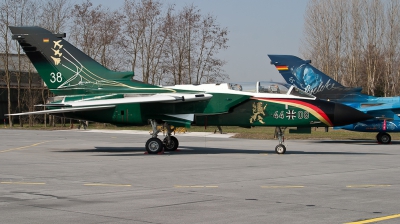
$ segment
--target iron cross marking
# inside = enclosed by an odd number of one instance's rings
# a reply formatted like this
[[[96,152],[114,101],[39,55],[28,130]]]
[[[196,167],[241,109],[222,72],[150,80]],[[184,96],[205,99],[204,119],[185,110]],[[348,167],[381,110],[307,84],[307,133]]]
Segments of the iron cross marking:
[[[294,120],[295,117],[296,119],[296,112],[293,110],[288,110],[286,113],[286,117],[290,120]]]

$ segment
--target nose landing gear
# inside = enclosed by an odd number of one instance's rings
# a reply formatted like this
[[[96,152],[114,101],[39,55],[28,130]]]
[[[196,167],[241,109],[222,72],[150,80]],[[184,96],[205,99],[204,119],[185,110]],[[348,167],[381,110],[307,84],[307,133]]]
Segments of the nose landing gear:
[[[286,150],[286,146],[284,144],[284,133],[286,129],[286,127],[276,127],[275,132],[277,133],[275,133],[278,139],[279,143],[275,148],[275,152],[278,154],[285,154]]]

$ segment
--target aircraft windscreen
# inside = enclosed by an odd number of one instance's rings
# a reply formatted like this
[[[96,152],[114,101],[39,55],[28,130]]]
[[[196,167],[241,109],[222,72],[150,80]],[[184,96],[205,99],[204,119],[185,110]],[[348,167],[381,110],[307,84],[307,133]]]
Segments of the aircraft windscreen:
[[[287,94],[291,86],[287,84],[274,82],[261,81],[259,82],[245,82],[233,83],[229,83],[229,88],[233,90],[240,91],[256,93],[270,93],[283,94]]]
[[[230,83],[228,84],[229,88],[233,90],[240,91],[255,93],[265,93],[284,94],[302,97],[309,98],[315,98],[314,96],[303,91],[292,85],[285,83],[273,82],[262,81],[258,82],[248,82]]]
[[[229,83],[229,85],[230,89],[238,91],[251,92],[256,92],[256,86],[254,82],[240,82],[238,83]]]
[[[287,84],[275,82],[259,81],[261,82],[258,82],[258,92],[261,93],[268,93],[283,94],[287,94],[291,86]]]

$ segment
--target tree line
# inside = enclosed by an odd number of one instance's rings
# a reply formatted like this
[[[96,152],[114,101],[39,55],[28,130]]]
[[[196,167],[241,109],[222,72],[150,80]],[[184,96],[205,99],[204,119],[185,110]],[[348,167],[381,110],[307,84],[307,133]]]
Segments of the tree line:
[[[87,0],[79,4],[75,4],[70,0],[3,0],[0,5],[0,59],[4,66],[4,72],[0,78],[7,85],[8,103],[8,113],[20,112],[21,108],[27,108],[32,111],[34,106],[20,105],[22,101],[20,84],[22,67],[26,67],[25,60],[20,59],[22,52],[17,42],[12,40],[8,26],[39,26],[49,30],[54,33],[67,33],[67,40],[79,48],[85,53],[109,69],[119,71],[134,71],[136,80],[158,85],[192,84],[211,83],[225,80],[229,76],[223,71],[223,66],[226,62],[218,57],[218,52],[228,48],[228,28],[220,26],[213,14],[203,14],[199,8],[192,4],[179,8],[172,4],[167,4],[161,0],[125,0],[122,6],[115,10],[99,5]],[[11,105],[11,80],[17,78],[18,106]],[[37,97],[30,102],[43,102],[50,94],[43,89],[41,97]],[[18,55],[19,60],[10,60],[10,54]],[[10,70],[11,63],[13,63],[14,72]]]
[[[303,57],[307,59],[312,59],[314,66],[346,86],[353,87],[363,87],[363,92],[377,96],[392,96],[400,94],[400,16],[400,0],[310,0],[307,6],[305,17],[303,43],[301,50]]]

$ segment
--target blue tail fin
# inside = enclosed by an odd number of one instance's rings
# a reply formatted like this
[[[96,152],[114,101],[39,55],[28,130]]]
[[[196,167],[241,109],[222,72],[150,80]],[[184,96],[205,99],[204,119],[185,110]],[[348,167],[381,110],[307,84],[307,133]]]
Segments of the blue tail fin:
[[[320,98],[331,98],[326,96],[332,96],[332,94],[340,94],[354,92],[360,92],[362,88],[351,88],[345,87],[333,79],[311,65],[310,66],[311,60],[304,60],[292,55],[268,55],[271,60],[271,64],[275,65],[277,69],[286,81],[286,82],[295,86],[307,92]]]

